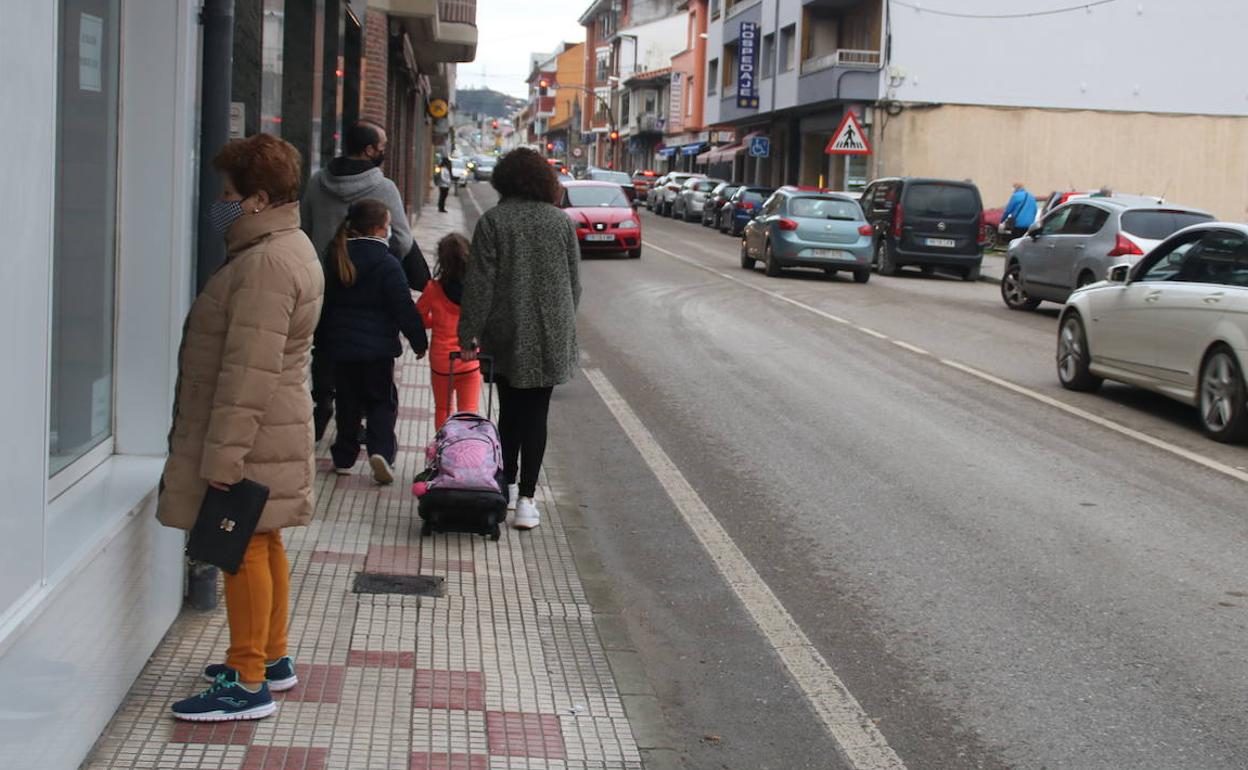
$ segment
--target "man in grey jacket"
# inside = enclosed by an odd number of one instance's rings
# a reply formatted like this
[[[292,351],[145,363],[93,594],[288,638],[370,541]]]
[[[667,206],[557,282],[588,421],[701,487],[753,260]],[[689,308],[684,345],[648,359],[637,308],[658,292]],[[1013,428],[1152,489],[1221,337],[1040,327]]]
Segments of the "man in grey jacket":
[[[380,167],[384,161],[388,140],[383,127],[369,121],[361,120],[351,125],[344,134],[344,155],[336,158],[310,178],[301,201],[301,226],[324,261],[326,251],[351,204],[365,198],[381,200],[388,206],[391,216],[390,250],[402,261],[411,289],[422,290],[429,277],[428,266],[413,239],[404,205],[396,185],[383,174]],[[333,366],[313,349],[312,390],[317,441],[321,439],[333,412]]]

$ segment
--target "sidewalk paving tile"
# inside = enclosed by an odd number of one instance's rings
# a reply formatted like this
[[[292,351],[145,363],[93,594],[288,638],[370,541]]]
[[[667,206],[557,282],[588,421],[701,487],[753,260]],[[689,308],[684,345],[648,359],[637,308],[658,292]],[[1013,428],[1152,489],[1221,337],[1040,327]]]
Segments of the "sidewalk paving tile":
[[[336,476],[328,456],[329,437],[320,445],[315,486],[319,505],[311,525],[283,532],[291,565],[290,649],[301,684],[278,698],[279,712],[258,722],[204,724],[174,722],[169,704],[203,688],[200,667],[222,659],[229,639],[224,606],[210,612],[185,611],[170,629],[82,767],[88,770],[122,769],[307,770],[514,770],[641,770],[641,758],[576,568],[552,490],[544,478],[537,497],[543,508],[543,526],[524,534],[508,528],[500,542],[469,535],[441,534],[423,539],[409,480],[424,466],[424,449],[433,433],[428,364],[409,354],[395,364],[401,402],[395,484],[375,485],[363,452],[350,476]],[[352,588],[359,572],[442,578],[445,596],[356,593]],[[427,210],[415,233],[423,251],[432,256],[442,235],[464,228],[457,199],[447,215]]]

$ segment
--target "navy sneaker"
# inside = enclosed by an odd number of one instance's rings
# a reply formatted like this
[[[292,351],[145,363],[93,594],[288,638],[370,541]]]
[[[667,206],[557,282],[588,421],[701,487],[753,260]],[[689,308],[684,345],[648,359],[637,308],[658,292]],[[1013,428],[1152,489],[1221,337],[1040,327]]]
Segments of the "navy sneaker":
[[[262,684],[260,690],[254,693],[247,690],[235,679],[223,674],[215,680],[212,686],[198,695],[175,703],[171,708],[175,718],[190,721],[208,721],[212,722],[261,719],[276,712],[277,707],[266,684]]]
[[[267,683],[271,692],[282,692],[290,690],[298,684],[298,679],[295,673],[292,658],[286,656],[271,664],[266,665],[265,674]],[[213,664],[205,667],[202,674],[204,679],[210,682],[215,682],[218,677],[224,675],[237,682],[238,675],[236,671],[225,664]]]

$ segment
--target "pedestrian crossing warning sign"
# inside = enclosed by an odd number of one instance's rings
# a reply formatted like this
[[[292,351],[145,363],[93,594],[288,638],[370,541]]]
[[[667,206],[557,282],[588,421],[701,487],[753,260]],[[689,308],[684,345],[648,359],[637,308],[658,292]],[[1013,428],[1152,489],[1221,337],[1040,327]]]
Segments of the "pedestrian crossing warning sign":
[[[847,112],[835,134],[825,148],[825,154],[852,155],[868,155],[872,153],[870,144],[854,112]]]

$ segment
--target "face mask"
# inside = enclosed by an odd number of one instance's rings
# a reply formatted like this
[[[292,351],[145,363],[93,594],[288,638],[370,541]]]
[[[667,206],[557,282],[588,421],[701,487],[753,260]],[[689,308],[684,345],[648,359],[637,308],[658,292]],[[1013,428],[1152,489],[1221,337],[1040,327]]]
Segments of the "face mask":
[[[385,236],[385,239],[388,243],[392,238],[393,232],[391,226],[387,225]]]
[[[211,204],[208,214],[209,222],[219,234],[224,235],[233,223],[245,213],[240,200],[217,200]]]

